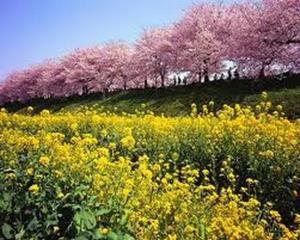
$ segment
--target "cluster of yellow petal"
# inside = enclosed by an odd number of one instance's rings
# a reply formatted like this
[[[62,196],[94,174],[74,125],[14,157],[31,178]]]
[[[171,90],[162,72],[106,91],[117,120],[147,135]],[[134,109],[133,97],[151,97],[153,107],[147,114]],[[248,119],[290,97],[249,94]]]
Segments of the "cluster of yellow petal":
[[[276,184],[284,184],[289,176],[289,191],[294,192],[294,201],[298,200],[299,183],[300,129],[300,121],[292,122],[277,114],[269,114],[260,109],[271,109],[270,103],[260,106],[257,113],[249,107],[242,107],[238,105],[234,107],[224,106],[223,110],[212,114],[208,109],[214,106],[212,102],[208,106],[204,106],[202,115],[197,113],[197,106],[193,104],[191,116],[170,118],[151,114],[118,116],[110,113],[100,113],[90,110],[85,112],[52,114],[45,109],[40,115],[32,116],[10,114],[3,110],[0,114],[0,158],[2,162],[0,166],[6,169],[15,169],[22,164],[25,176],[34,180],[27,190],[34,197],[44,190],[38,183],[47,169],[58,179],[66,178],[71,182],[83,180],[89,182],[90,193],[97,197],[97,203],[107,207],[112,200],[125,210],[128,227],[137,239],[300,239],[299,230],[290,230],[282,224],[280,214],[259,202],[253,192],[260,183],[257,179],[265,179]],[[5,184],[10,184],[15,178],[10,171]],[[62,199],[68,193],[57,191],[57,198]],[[104,235],[108,234],[109,228],[99,228],[100,233]],[[239,176],[249,167],[249,176]],[[241,187],[236,183],[244,178],[245,186]],[[19,156],[26,156],[26,164],[22,160]],[[224,180],[227,184],[220,184]],[[295,219],[299,221],[298,214]]]

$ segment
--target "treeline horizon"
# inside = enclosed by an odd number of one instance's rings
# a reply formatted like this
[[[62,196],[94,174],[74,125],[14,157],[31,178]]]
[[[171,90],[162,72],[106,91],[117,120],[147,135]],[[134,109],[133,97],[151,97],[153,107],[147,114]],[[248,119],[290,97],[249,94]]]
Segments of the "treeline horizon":
[[[97,93],[107,94],[109,92],[141,88],[156,87],[163,87],[230,79],[253,78],[257,77],[262,78],[267,76],[292,74],[300,72],[300,0],[264,0],[254,1],[249,0],[229,5],[223,5],[215,3],[197,3],[186,9],[182,17],[177,21],[169,26],[150,28],[144,31],[135,43],[131,44],[121,41],[114,41],[99,46],[76,49],[60,58],[46,60],[22,70],[18,70],[9,74],[0,86],[0,105],[16,102],[27,102],[33,99],[42,98],[46,99],[68,97],[74,95]]]

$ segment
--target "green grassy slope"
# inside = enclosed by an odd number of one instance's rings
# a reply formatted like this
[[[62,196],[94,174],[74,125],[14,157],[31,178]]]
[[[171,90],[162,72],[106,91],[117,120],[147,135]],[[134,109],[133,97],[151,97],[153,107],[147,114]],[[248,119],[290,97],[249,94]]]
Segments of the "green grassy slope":
[[[237,103],[254,105],[260,101],[260,95],[263,90],[267,91],[269,96],[269,100],[275,104],[282,104],[289,118],[300,118],[300,86],[273,87],[268,89],[264,87],[254,90],[250,88],[248,84],[231,84],[223,83],[221,84],[195,85],[171,87],[164,89],[143,89],[134,90],[112,94],[104,99],[99,95],[81,96],[73,97],[68,99],[35,101],[29,104],[38,112],[44,109],[49,109],[54,112],[59,111],[77,111],[85,107],[97,109],[102,108],[110,111],[119,113],[123,112],[134,113],[136,109],[140,110],[142,104],[146,104],[146,109],[152,111],[156,114],[163,113],[168,116],[176,116],[190,113],[190,106],[193,102],[199,105],[207,104],[210,100],[214,100],[217,110],[224,104],[232,104]],[[8,108],[10,111],[22,113],[27,105],[18,106],[16,105]]]
[[[223,104],[227,104],[231,105],[235,103],[248,104],[253,106],[260,102],[260,93],[253,94],[249,93],[237,92],[233,90],[223,91],[220,92],[213,88],[196,89],[180,88],[161,90],[152,90],[136,92],[119,93],[103,100],[95,99],[92,100],[88,99],[65,105],[63,111],[73,111],[86,106],[93,108],[97,108],[102,107],[106,110],[119,113],[124,112],[132,113],[137,109],[141,109],[142,104],[146,104],[146,109],[152,111],[156,114],[160,114],[163,113],[168,116],[175,116],[189,114],[190,112],[190,106],[193,102],[199,105],[207,104],[212,99],[215,103],[218,110]],[[282,104],[288,117],[293,118],[300,118],[300,87],[293,89],[283,89],[268,92],[269,100],[274,104]]]

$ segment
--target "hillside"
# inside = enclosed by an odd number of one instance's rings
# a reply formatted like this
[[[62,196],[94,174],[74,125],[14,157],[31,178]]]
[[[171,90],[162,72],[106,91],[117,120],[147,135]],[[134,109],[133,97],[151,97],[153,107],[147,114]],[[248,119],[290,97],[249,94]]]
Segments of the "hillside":
[[[198,85],[179,86],[155,89],[139,89],[111,94],[105,98],[99,94],[95,94],[84,96],[77,96],[56,100],[36,100],[26,104],[15,104],[6,106],[9,111],[22,113],[29,105],[34,107],[35,114],[44,109],[48,109],[54,112],[63,111],[78,111],[87,107],[95,109],[101,109],[119,113],[125,112],[134,113],[136,109],[141,110],[143,104],[147,110],[153,111],[156,114],[164,114],[168,116],[176,116],[188,114],[192,103],[199,105],[207,104],[212,99],[215,103],[216,109],[220,108],[223,104],[232,104],[236,103],[254,105],[260,101],[260,95],[262,91],[268,91],[269,99],[273,104],[282,104],[288,117],[294,119],[300,117],[300,86],[298,83],[298,75],[293,81],[289,80],[285,83],[280,85],[273,84],[265,84],[259,87],[252,88],[254,81],[248,82],[231,82],[213,83]],[[257,81],[255,86],[259,86]]]

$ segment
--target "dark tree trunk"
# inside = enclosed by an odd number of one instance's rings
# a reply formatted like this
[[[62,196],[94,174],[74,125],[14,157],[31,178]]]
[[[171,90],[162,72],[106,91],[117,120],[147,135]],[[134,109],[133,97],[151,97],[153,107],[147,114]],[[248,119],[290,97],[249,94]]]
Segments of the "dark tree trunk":
[[[173,83],[175,87],[177,83],[177,79],[175,75],[173,78]]]
[[[228,69],[228,76],[227,78],[230,82],[232,80],[232,76],[231,69],[232,68]]]
[[[200,72],[202,71],[198,72],[198,82],[201,83],[202,77],[202,73]]]
[[[265,66],[262,66],[261,70],[260,71],[259,76],[260,78],[264,78],[265,76]]]
[[[87,86],[83,86],[82,90],[83,94],[83,95],[87,95],[89,92],[89,90]]]
[[[210,82],[209,81],[208,71],[209,70],[205,69],[203,74],[204,76],[204,83]]]
[[[162,72],[160,75],[161,79],[161,87],[164,88],[165,86],[165,76]]]
[[[207,59],[203,61],[205,67],[203,72],[204,78],[204,83],[205,83],[209,82],[208,69],[208,60],[210,59]]]
[[[180,76],[178,76],[178,85],[182,85],[181,84],[182,81]]]
[[[124,91],[125,90],[127,90],[127,81],[124,77],[123,84]]]
[[[158,88],[158,80],[159,79],[155,78],[155,87]]]
[[[103,92],[103,98],[105,99],[107,95],[108,91],[108,88],[105,88]]]

